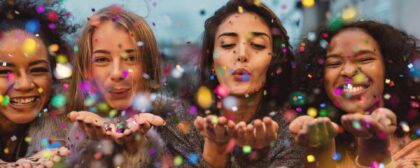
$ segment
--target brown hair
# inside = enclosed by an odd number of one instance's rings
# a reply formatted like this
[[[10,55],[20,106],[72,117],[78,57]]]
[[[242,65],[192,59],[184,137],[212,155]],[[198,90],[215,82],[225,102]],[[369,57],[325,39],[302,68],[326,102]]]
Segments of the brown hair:
[[[146,90],[154,91],[159,89],[160,69],[159,53],[156,40],[151,29],[143,18],[129,11],[125,10],[118,6],[113,5],[99,10],[94,16],[99,17],[99,21],[110,21],[123,28],[133,35],[136,41],[144,44],[136,46],[140,54],[137,60],[140,64],[143,72],[149,75],[148,82],[139,83],[139,85],[143,85]],[[78,45],[78,51],[74,59],[73,63],[75,71],[72,77],[72,84],[69,91],[69,102],[66,110],[84,110],[85,108],[83,104],[88,93],[86,90],[79,88],[81,83],[88,79],[87,75],[91,64],[92,44],[92,37],[95,30],[95,26],[88,23],[84,26]]]
[[[213,60],[213,52],[216,32],[220,24],[231,15],[238,12],[238,8],[241,7],[244,12],[249,12],[254,13],[261,17],[272,32],[273,42],[273,52],[271,61],[268,69],[264,88],[268,90],[267,94],[261,102],[269,104],[260,106],[264,108],[274,103],[275,109],[287,102],[287,98],[290,92],[291,88],[290,82],[292,81],[292,64],[294,59],[290,43],[288,42],[289,38],[286,31],[278,17],[265,5],[263,3],[255,4],[253,0],[231,0],[222,7],[216,11],[214,15],[206,20],[205,25],[205,30],[202,44],[200,84],[206,86],[212,90],[215,89],[218,84],[217,79],[213,80],[210,79],[212,68],[214,63]],[[257,114],[259,116],[266,115],[267,111],[263,110],[264,111]]]

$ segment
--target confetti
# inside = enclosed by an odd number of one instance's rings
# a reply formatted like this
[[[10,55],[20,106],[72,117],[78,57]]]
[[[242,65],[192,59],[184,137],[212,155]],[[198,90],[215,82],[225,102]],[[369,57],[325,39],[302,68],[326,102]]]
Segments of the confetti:
[[[49,52],[55,53],[56,52],[59,50],[59,45],[55,44],[51,44],[48,48]]]
[[[190,153],[188,156],[188,162],[191,164],[197,164],[200,159],[199,155],[196,153]]]
[[[35,40],[31,38],[27,38],[23,43],[23,52],[27,54],[31,54],[35,53],[37,46],[36,46],[37,44]]]
[[[250,153],[251,153],[252,149],[251,146],[247,145],[245,145],[245,147],[244,145],[242,149],[243,153],[247,154]]]
[[[178,155],[178,157],[177,155],[174,159],[174,162],[175,166],[180,166],[183,162],[183,161],[182,157]]]
[[[30,20],[26,22],[25,25],[25,31],[29,32],[30,33],[34,33],[32,34],[38,33],[40,26],[40,24],[38,20]]]
[[[208,88],[203,86],[201,86],[198,91],[196,97],[198,103],[201,108],[206,109],[210,107],[212,103],[212,94]]]
[[[54,76],[58,79],[65,79],[71,77],[73,70],[72,65],[68,63],[64,64],[60,63],[57,63],[54,71]]]
[[[316,117],[317,115],[317,109],[312,107],[311,107],[307,110],[307,114],[312,117]]]
[[[239,13],[243,13],[243,7],[242,6],[238,6],[238,11]]]
[[[302,5],[306,8],[309,8],[314,6],[315,2],[315,0],[301,0]]]
[[[310,163],[315,162],[315,156],[310,154],[311,155],[307,155],[307,161]]]
[[[67,100],[65,96],[66,95],[60,94],[58,94],[54,96],[51,101],[52,101],[52,105],[57,108],[62,107],[66,104]]]
[[[352,21],[356,18],[357,14],[357,11],[355,7],[353,6],[347,6],[349,7],[345,7],[342,12],[341,15],[341,16],[343,20],[343,21],[347,22],[351,22]]]
[[[36,12],[39,14],[41,14],[45,12],[45,7],[41,5],[37,5],[39,6],[36,6]]]

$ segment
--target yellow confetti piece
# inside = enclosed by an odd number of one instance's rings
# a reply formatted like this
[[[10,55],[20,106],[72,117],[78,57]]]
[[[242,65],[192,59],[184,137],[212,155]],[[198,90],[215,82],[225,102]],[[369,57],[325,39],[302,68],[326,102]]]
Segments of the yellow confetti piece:
[[[67,64],[68,60],[66,56],[64,55],[59,55],[56,57],[56,61],[59,63],[63,64]]]
[[[180,166],[183,162],[183,161],[182,157],[178,155],[178,157],[177,155],[174,159],[174,163],[176,166]]]
[[[32,138],[30,137],[26,137],[25,136],[24,141],[28,143],[32,141]]]
[[[342,19],[347,22],[350,22],[354,20],[357,15],[357,11],[355,7],[352,6],[348,6],[350,7],[345,7],[347,8],[343,9],[342,14]]]
[[[259,6],[261,5],[261,1],[259,0],[254,0],[254,5]]]
[[[43,91],[43,88],[40,87],[37,89],[38,93],[43,93],[44,89]]]
[[[124,52],[120,53],[120,55],[121,57],[126,58],[128,57],[128,53],[127,52]]]
[[[57,52],[59,48],[59,45],[55,44],[53,44],[49,46],[49,51],[52,52]]]
[[[314,6],[315,2],[315,0],[302,0],[301,2],[304,7],[309,8],[313,6]]]
[[[244,151],[242,152],[246,154],[251,153],[252,149],[249,145],[245,145],[245,147],[244,145],[242,150]]]
[[[3,102],[3,95],[0,95],[0,102]]]
[[[354,75],[352,79],[355,84],[363,84],[366,80],[367,78],[366,77],[363,73],[359,72],[355,75]]]
[[[238,6],[238,11],[239,13],[243,13],[243,7],[242,6]]]
[[[201,108],[206,109],[210,107],[212,103],[212,94],[210,90],[206,87],[202,86],[203,87],[200,87],[197,93],[197,101]]]
[[[310,164],[311,163],[315,161],[315,156],[313,155],[307,155],[307,160]]]
[[[9,149],[7,147],[5,148],[4,148],[3,152],[4,154],[8,154],[9,153]]]
[[[217,124],[218,121],[218,117],[216,116],[212,116],[211,121],[212,124]]]
[[[26,38],[23,44],[23,52],[27,54],[33,54],[36,50],[36,42],[35,40],[31,38],[27,38],[27,40]]]
[[[307,110],[307,114],[312,117],[316,117],[317,115],[317,109],[312,107],[311,107]]]

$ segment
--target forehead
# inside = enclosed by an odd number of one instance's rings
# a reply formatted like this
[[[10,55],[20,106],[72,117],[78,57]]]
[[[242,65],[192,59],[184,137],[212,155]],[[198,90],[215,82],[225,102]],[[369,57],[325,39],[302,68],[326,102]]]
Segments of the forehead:
[[[220,24],[216,33],[216,35],[218,35],[225,32],[247,32],[245,33],[252,32],[263,32],[268,34],[271,35],[271,32],[268,26],[262,18],[258,15],[254,13],[249,12],[246,12],[242,13],[234,13],[229,16]]]
[[[37,37],[36,37],[31,34],[19,29],[15,29],[10,31],[4,32],[0,38],[0,61],[15,62],[15,63],[22,62],[23,63],[41,59],[47,60],[47,56],[46,47],[43,41]]]
[[[349,28],[351,29],[347,29],[343,30],[334,36],[331,41],[329,46],[328,51],[331,52],[335,50],[352,50],[356,51],[358,49],[378,49],[379,47],[375,39],[363,30],[355,28]]]
[[[134,36],[129,33],[126,29],[121,26],[120,26],[112,21],[105,21],[95,26],[95,29],[93,33],[93,38],[92,38],[94,46],[95,44],[110,43],[124,43],[131,42],[134,37]]]

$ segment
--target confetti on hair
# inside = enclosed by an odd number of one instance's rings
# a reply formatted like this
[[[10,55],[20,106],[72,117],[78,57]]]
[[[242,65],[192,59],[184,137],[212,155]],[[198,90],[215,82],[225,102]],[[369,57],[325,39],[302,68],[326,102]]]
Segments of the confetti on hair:
[[[181,156],[177,155],[174,159],[174,165],[177,166],[181,166],[183,162],[183,158]]]
[[[243,13],[243,7],[242,6],[238,6],[238,11],[239,13]]]
[[[53,107],[60,108],[58,107],[62,107],[66,104],[67,100],[65,96],[66,95],[60,94],[56,94],[58,95],[53,96],[52,100],[51,100]]]
[[[316,160],[314,155],[310,154],[311,155],[307,155],[306,159],[308,160],[306,161],[310,163],[315,162],[315,160]]]
[[[200,159],[199,155],[196,153],[190,153],[188,156],[188,161],[190,164],[194,164],[193,165],[198,163]]]
[[[71,76],[73,72],[73,69],[71,65],[72,64],[66,63],[67,64],[57,63],[54,71],[54,76],[58,79],[65,79],[71,77]]]
[[[338,161],[342,159],[342,154],[339,152],[335,152],[332,157],[333,160]]]
[[[25,31],[30,33],[34,34],[39,32],[40,24],[38,20],[35,20],[34,19],[27,21],[25,24]]]

